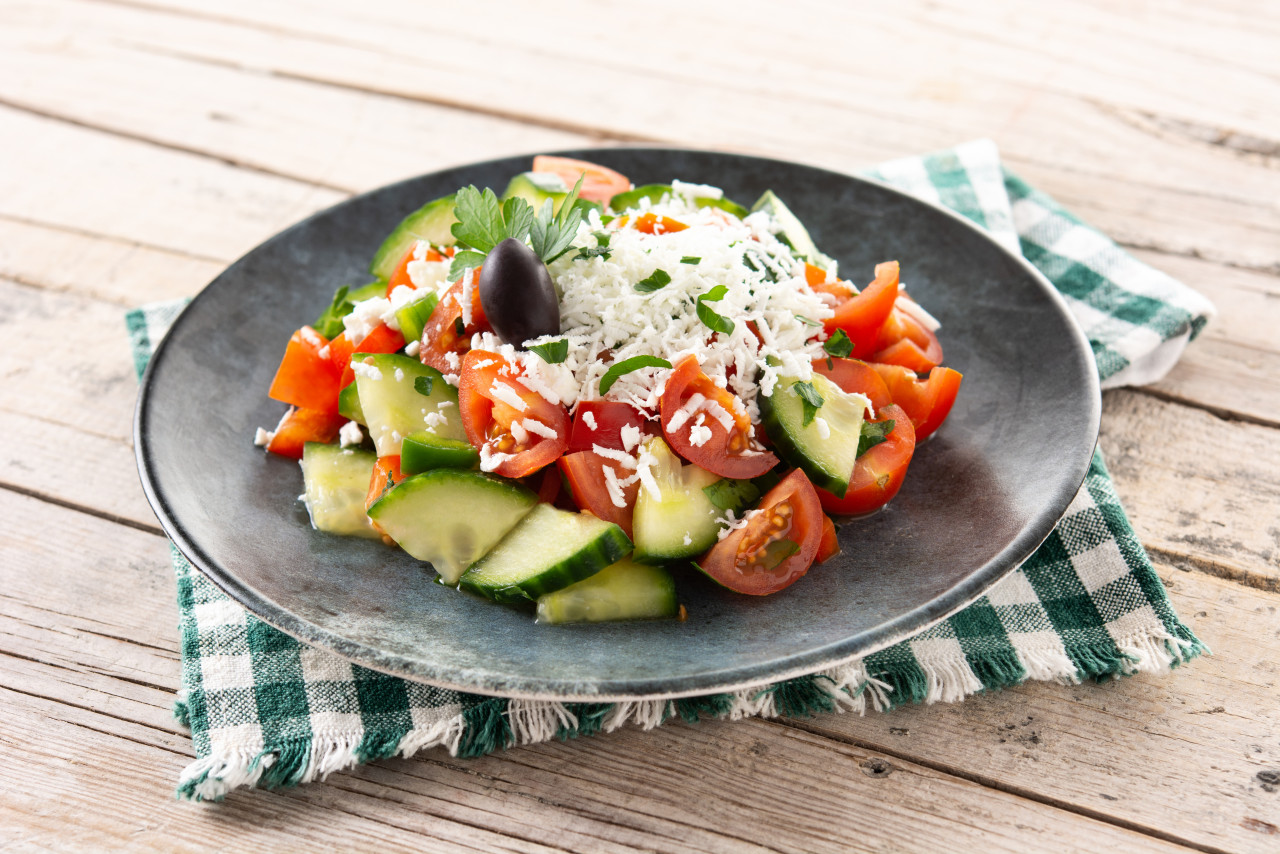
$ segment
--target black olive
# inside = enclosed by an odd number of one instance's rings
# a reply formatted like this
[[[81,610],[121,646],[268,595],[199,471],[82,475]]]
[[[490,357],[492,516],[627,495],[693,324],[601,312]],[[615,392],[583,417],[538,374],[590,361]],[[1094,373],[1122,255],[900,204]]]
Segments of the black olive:
[[[557,294],[546,266],[526,244],[514,238],[507,238],[497,244],[484,260],[478,284],[481,303],[490,325],[505,342],[521,348],[526,340],[548,335],[557,335],[560,331],[560,314]]]

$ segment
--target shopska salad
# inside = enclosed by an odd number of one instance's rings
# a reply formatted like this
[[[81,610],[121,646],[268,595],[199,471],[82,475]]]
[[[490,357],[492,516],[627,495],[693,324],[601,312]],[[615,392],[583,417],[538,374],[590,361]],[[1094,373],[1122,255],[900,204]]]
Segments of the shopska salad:
[[[900,287],[898,262],[878,264],[871,283],[859,291],[814,245],[802,224],[771,191],[748,211],[711,186],[680,183],[636,187],[611,169],[577,160],[540,155],[500,196],[470,187],[424,205],[393,230],[371,262],[372,283],[352,292],[343,287],[317,321],[292,335],[269,395],[291,406],[274,431],[258,430],[257,443],[274,453],[301,459],[311,523],[329,533],[383,538],[431,565],[442,582],[508,604],[535,603],[539,622],[562,622],[682,616],[670,571],[693,565],[729,590],[760,596],[784,589],[839,550],[832,518],[871,513],[897,494],[916,444],[937,429],[951,410],[962,376],[941,363],[937,322]]]

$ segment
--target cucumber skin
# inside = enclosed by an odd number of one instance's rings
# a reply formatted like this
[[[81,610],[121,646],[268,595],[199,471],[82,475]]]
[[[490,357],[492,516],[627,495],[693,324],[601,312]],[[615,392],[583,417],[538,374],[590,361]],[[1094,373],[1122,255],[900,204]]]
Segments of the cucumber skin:
[[[453,213],[456,194],[452,194],[427,203],[404,218],[386,238],[375,253],[369,267],[370,274],[385,282],[389,280],[397,265],[416,240],[425,239],[434,245],[443,246],[451,245],[456,242],[449,227],[457,220]]]
[[[760,410],[761,422],[778,455],[791,464],[803,470],[814,486],[828,491],[840,499],[846,494],[853,468],[842,477],[830,471],[809,456],[799,447],[780,417],[773,400],[790,388],[790,384],[784,387],[780,381],[771,396],[759,396],[757,403]]]
[[[671,573],[662,567],[642,564],[629,559],[624,559],[579,582],[538,598],[536,613],[537,622],[552,625],[572,623],[671,618],[678,614],[678,606],[675,583]]]
[[[641,199],[647,198],[656,203],[665,193],[673,193],[673,188],[666,184],[649,184],[616,194],[609,200],[609,209],[619,213],[638,204]],[[707,198],[695,198],[693,201],[696,207],[714,207],[728,212],[741,219],[749,215],[748,209],[733,201],[723,197],[719,199]]]
[[[501,542],[469,567],[459,581],[459,588],[485,597],[503,604],[529,604],[541,596],[561,589],[591,576],[632,552],[632,543],[619,526],[610,523],[577,551],[557,563],[544,567],[512,583],[492,584],[484,578],[485,562],[491,559]],[[540,505],[519,521],[503,540],[524,535],[521,529],[536,524],[533,518],[539,511]],[[552,508],[548,506],[555,513],[570,513]]]

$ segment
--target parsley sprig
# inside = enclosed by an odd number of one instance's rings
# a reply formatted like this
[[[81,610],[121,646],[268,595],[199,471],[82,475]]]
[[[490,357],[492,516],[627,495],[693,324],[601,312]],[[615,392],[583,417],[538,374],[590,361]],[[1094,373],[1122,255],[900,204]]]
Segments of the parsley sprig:
[[[728,288],[724,285],[717,285],[706,293],[699,296],[696,302],[696,312],[698,317],[707,327],[716,332],[727,334],[731,333],[735,327],[734,321],[718,313],[705,303],[710,302],[718,302],[727,294]]]
[[[504,239],[511,238],[527,242],[544,263],[549,263],[567,252],[583,219],[584,211],[593,204],[579,198],[582,181],[582,176],[556,212],[553,200],[547,199],[537,213],[526,200],[513,197],[501,203],[492,189],[480,190],[473,185],[458,191],[455,201],[454,214],[458,221],[450,228],[459,245],[450,268],[450,278],[460,278],[466,270],[480,266],[489,252]]]

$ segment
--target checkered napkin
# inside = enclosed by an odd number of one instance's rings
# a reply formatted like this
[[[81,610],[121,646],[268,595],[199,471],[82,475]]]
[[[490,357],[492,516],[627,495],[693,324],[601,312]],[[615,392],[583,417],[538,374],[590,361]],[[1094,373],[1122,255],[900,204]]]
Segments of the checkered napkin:
[[[251,616],[173,550],[179,601],[183,668],[177,715],[190,726],[198,759],[180,777],[179,795],[197,800],[218,799],[239,785],[284,786],[307,782],[364,761],[440,746],[459,756],[477,756],[515,744],[590,734],[632,723],[648,728],[673,718],[803,715],[841,710],[886,710],[907,702],[948,701],[1032,679],[1071,682],[1143,671],[1164,671],[1199,654],[1205,648],[1177,617],[1114,492],[1100,454],[1095,454],[1086,481],[1055,530],[1033,556],[974,604],[907,641],[827,671],[737,693],[687,699],[620,703],[557,703],[469,695],[386,676],[301,644]],[[932,155],[893,161],[867,173],[923,199],[952,208],[986,228],[996,240],[1025,256],[1060,289],[1091,342],[1104,387],[1151,382],[1163,375],[1214,312],[1200,295],[1137,260],[1003,169],[995,145],[985,139]],[[152,305],[128,314],[127,323],[140,373],[158,340],[186,303]]]

